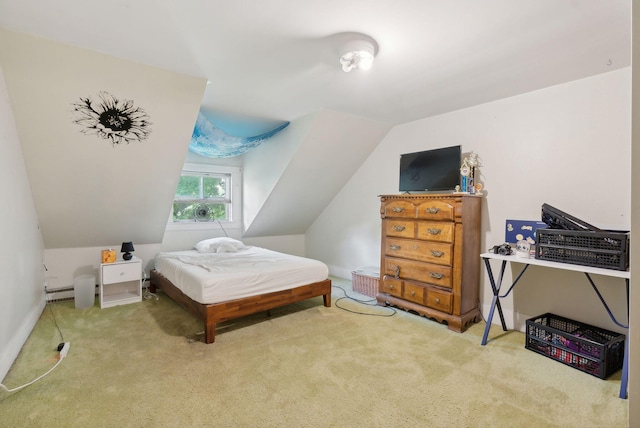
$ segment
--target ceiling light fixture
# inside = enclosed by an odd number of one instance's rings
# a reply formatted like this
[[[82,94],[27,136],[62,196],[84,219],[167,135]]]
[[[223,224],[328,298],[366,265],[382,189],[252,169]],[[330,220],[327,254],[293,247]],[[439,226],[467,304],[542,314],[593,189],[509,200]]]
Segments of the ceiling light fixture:
[[[374,39],[363,34],[353,33],[353,38],[345,43],[340,53],[340,61],[343,71],[349,72],[353,69],[369,70],[371,68],[374,58],[377,53],[377,44]]]

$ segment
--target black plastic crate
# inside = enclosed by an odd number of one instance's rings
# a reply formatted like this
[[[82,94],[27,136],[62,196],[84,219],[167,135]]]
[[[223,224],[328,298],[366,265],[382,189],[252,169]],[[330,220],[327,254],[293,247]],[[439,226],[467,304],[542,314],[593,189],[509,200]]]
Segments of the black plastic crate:
[[[536,236],[535,258],[538,259],[625,271],[629,268],[629,232],[619,231],[580,231],[549,229],[537,229]]]
[[[526,320],[526,341],[525,348],[597,377],[605,379],[620,369],[623,363],[625,343],[625,335],[548,313]]]

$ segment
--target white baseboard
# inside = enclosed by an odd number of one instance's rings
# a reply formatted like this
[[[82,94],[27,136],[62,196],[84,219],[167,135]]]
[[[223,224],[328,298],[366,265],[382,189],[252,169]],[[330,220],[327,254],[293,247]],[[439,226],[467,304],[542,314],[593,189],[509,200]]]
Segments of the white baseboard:
[[[24,344],[28,338],[40,317],[45,307],[45,296],[44,292],[39,300],[31,309],[24,319],[20,327],[15,332],[13,336],[0,354],[0,379],[4,379],[18,355]]]

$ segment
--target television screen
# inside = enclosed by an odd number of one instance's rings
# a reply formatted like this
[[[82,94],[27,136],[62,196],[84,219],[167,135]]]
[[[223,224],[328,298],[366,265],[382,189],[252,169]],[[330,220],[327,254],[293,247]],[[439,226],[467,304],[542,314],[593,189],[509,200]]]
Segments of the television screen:
[[[454,191],[456,186],[460,184],[461,150],[461,146],[452,146],[449,147],[405,154],[402,154],[400,158],[400,174],[399,191],[404,192],[447,191]]]

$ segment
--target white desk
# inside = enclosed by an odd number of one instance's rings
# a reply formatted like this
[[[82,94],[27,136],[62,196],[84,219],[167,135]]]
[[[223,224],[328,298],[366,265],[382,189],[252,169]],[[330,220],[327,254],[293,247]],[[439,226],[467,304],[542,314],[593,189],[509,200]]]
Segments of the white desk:
[[[592,279],[591,274],[621,278],[625,280],[627,311],[627,319],[629,319],[629,288],[630,272],[607,269],[563,263],[541,260],[533,258],[521,258],[514,255],[505,256],[492,253],[484,253],[480,255],[484,262],[492,289],[493,297],[481,344],[486,345],[489,331],[491,326],[494,311],[497,307],[503,331],[508,331],[500,303],[500,299],[508,296],[528,268],[532,265],[580,272],[584,273],[613,322],[620,327],[628,329],[628,324],[622,324],[614,316]],[[499,295],[507,262],[523,264],[523,268],[513,281],[506,293]],[[627,399],[628,363],[629,341],[628,334],[625,340],[625,347],[623,361],[620,394],[620,398]],[[491,267],[490,260],[498,260],[502,262],[500,272],[496,282]]]

